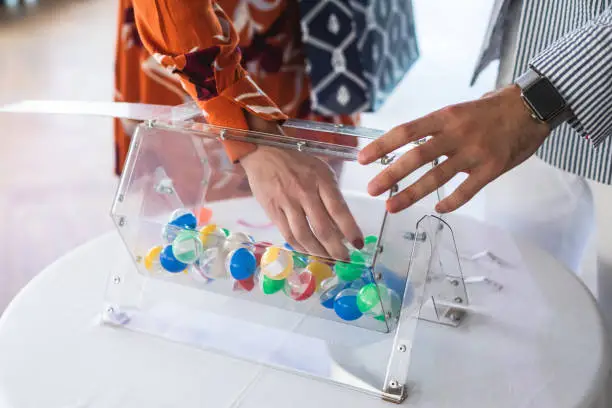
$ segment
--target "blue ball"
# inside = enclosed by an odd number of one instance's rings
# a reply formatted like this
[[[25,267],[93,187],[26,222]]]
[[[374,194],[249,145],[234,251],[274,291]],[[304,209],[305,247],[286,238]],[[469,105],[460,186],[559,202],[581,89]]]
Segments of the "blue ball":
[[[191,213],[187,213],[181,215],[170,222],[171,225],[173,225],[186,229],[195,229],[197,225],[197,219],[195,215]]]
[[[320,302],[322,306],[328,309],[333,309],[336,296],[343,290],[349,287],[350,283],[345,282],[341,282],[330,288],[321,293],[320,298]]]
[[[257,266],[256,257],[252,252],[245,248],[239,248],[229,253],[227,261],[227,267],[228,271],[234,279],[241,281],[250,278],[255,273]]]
[[[334,304],[334,310],[338,317],[346,321],[353,321],[359,319],[362,315],[362,314],[357,305],[357,291],[349,288],[344,290],[337,295]]]
[[[283,247],[287,250],[292,251],[294,251],[294,248],[289,244],[288,243],[284,243]]]
[[[173,273],[177,273],[181,272],[186,269],[187,265],[177,260],[174,255],[172,249],[172,245],[167,245],[163,250],[160,255],[160,263],[162,267],[167,271]]]

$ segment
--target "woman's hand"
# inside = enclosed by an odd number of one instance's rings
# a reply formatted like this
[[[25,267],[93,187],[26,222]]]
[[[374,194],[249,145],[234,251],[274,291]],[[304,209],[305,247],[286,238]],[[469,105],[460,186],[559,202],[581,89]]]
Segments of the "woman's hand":
[[[429,171],[412,185],[390,198],[386,206],[390,212],[398,212],[412,205],[445,184],[459,172],[469,173],[468,178],[449,196],[437,204],[436,209],[439,213],[451,212],[467,202],[488,183],[519,164],[533,154],[550,133],[549,125],[538,122],[531,117],[520,96],[520,89],[514,85],[488,94],[481,99],[448,107],[419,119],[395,128],[363,149],[357,158],[361,164],[368,164],[409,143],[431,136],[431,139],[404,154],[378,175],[369,183],[368,192],[377,197],[422,166],[443,156],[448,158]]]
[[[310,254],[344,259],[348,258],[348,251],[342,240],[346,239],[358,248],[363,247],[363,236],[338,187],[334,172],[327,163],[313,156],[300,152],[264,146],[259,146],[257,150],[240,160],[246,172],[253,194],[288,242],[296,250]]]

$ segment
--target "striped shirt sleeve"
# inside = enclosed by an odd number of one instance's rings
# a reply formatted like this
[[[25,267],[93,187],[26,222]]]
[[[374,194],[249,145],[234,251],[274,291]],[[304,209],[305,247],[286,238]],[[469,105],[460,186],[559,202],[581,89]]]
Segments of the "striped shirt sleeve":
[[[569,123],[578,133],[587,138],[597,147],[605,138],[612,136],[612,5],[596,18],[580,28],[570,33],[539,54],[530,61],[530,66],[552,82],[572,109],[575,116]]]

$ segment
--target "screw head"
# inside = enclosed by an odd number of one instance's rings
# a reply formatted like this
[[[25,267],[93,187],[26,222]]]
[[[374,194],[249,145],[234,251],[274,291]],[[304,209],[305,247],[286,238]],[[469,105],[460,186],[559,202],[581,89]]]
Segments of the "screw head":
[[[119,276],[115,276],[113,279],[113,283],[115,284],[119,284],[121,282],[121,278]]]
[[[398,350],[401,352],[406,352],[407,348],[406,346],[402,344],[402,346],[401,344],[398,348]]]
[[[121,228],[122,227],[126,224],[126,220],[124,216],[121,216],[118,220],[118,224]]]
[[[460,297],[457,297],[453,300],[457,303],[461,304],[463,301],[464,300]]]
[[[459,286],[459,281],[455,279],[454,279],[450,281],[451,285],[456,287]]]

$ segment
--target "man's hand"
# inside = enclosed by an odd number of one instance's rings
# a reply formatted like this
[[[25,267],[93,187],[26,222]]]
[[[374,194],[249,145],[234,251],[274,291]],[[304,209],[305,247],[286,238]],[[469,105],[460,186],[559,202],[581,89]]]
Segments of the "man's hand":
[[[441,213],[451,212],[467,202],[486,185],[504,173],[521,163],[533,154],[551,132],[549,126],[532,118],[520,95],[520,89],[516,86],[511,86],[489,94],[478,100],[447,107],[409,123],[397,127],[364,148],[360,153],[358,159],[361,164],[368,164],[409,143],[431,136],[429,140],[404,154],[378,175],[369,183],[368,192],[374,196],[380,195],[422,166],[443,156],[448,158],[429,171],[413,184],[388,200],[387,207],[390,212],[395,213],[407,208],[445,184],[459,172],[468,173],[468,177],[452,194],[438,203],[435,210]]]
[[[319,158],[300,152],[264,146],[259,146],[256,150],[240,160],[246,172],[254,196],[280,231],[288,243],[296,250],[314,255],[329,256],[339,259],[347,259],[348,251],[342,240],[346,239],[359,249],[363,247],[363,235],[349,209],[338,187],[336,176],[329,164]],[[278,126],[248,114],[248,122],[251,129],[273,133],[280,133]]]

